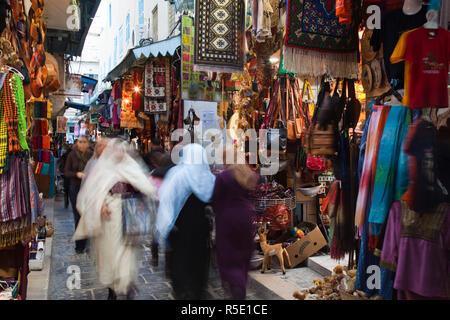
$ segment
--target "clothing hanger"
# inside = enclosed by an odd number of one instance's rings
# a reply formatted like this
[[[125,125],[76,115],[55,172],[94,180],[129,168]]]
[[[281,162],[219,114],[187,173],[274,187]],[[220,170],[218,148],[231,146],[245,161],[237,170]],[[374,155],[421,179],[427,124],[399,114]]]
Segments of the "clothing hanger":
[[[435,35],[433,31],[432,30],[439,30],[438,17],[439,16],[438,12],[440,5],[441,0],[432,0],[428,11],[426,15],[427,21],[424,25],[425,29],[429,30],[430,35],[434,36]]]
[[[10,72],[11,72],[18,75],[21,78],[22,82],[25,78],[22,73],[15,68],[7,65],[3,65],[0,67],[0,71],[5,72],[5,71]]]

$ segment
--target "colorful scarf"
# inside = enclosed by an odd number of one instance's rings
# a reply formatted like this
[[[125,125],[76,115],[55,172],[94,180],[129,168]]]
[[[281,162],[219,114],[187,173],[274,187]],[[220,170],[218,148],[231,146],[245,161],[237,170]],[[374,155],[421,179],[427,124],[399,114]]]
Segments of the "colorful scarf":
[[[28,144],[26,138],[27,131],[26,112],[24,90],[22,81],[18,75],[14,74],[13,84],[15,96],[16,106],[17,104],[18,128],[20,146],[23,151],[29,150]]]
[[[361,237],[368,200],[371,196],[375,174],[377,158],[379,146],[387,116],[389,112],[389,108],[385,106],[382,110],[378,109],[374,110],[371,115],[368,132],[363,168],[361,176],[357,201],[356,206],[355,221],[355,225],[358,229],[358,237]]]
[[[245,10],[246,4],[244,0],[196,0],[196,21],[195,30],[201,30],[201,32],[196,32],[195,39],[194,71],[216,72],[227,73],[242,73],[244,69],[245,59]]]
[[[3,102],[3,89],[0,93],[0,174],[2,174],[7,164],[8,148],[8,135],[6,123],[5,118],[5,110]]]
[[[15,100],[15,96],[12,88],[13,82],[13,74],[8,74],[6,78],[5,83],[3,89],[3,102],[5,113],[5,119],[7,128],[8,136],[8,142],[9,144],[8,149],[10,153],[17,153],[21,151],[20,143],[18,135],[18,126],[17,103]]]
[[[402,151],[402,147],[411,118],[409,109],[403,106],[392,106],[383,133],[379,149],[377,161],[377,165],[372,198],[372,203],[369,216],[370,232],[371,237],[369,244],[369,249],[375,249],[382,230],[383,225],[386,221],[392,203],[401,199],[408,187],[409,181],[407,162],[407,158]]]
[[[358,49],[358,26],[356,16],[359,9],[357,1],[352,1],[353,24],[349,25],[340,24],[334,8],[328,9],[326,0],[288,0],[287,24],[283,50],[284,66],[287,71],[316,77],[328,74],[334,77],[356,79],[359,74],[357,53]]]

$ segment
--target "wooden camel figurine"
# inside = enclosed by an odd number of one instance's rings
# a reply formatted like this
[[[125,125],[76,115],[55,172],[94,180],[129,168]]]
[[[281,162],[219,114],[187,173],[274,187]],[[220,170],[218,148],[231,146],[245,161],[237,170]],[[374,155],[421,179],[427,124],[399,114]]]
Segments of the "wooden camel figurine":
[[[291,267],[290,259],[286,249],[282,247],[282,243],[278,244],[272,245],[267,244],[267,235],[269,230],[268,229],[262,233],[258,230],[259,239],[261,248],[264,254],[264,258],[261,273],[265,273],[266,266],[269,271],[271,268],[271,262],[272,256],[277,256],[284,276],[286,273],[284,263],[284,257],[286,258],[287,266]]]

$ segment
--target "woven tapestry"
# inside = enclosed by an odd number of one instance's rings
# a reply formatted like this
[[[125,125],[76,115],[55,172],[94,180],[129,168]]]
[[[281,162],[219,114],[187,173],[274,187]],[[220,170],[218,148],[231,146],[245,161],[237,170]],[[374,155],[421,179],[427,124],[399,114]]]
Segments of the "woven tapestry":
[[[195,71],[217,72],[230,73],[242,73],[244,68],[245,58],[244,46],[245,24],[245,4],[244,0],[196,0],[196,30],[202,30],[195,35],[195,54],[194,59],[195,67]]]
[[[214,101],[218,102],[222,101],[222,91],[219,82],[215,81],[209,81],[207,72],[194,72],[194,42],[195,30],[192,17],[187,16],[182,16],[182,42],[181,81],[182,99],[186,100],[205,101]]]
[[[288,5],[286,34],[284,44],[284,60],[286,70],[310,76],[319,76],[326,74],[334,77],[357,78],[359,73],[357,57],[358,43],[358,28],[356,16],[358,8],[357,1],[352,1],[353,15],[352,24],[339,24],[339,18],[335,16],[335,6],[327,6],[327,0],[289,0]]]
[[[151,113],[155,113],[166,112],[171,103],[171,90],[170,73],[171,69],[170,60],[167,58],[162,58],[149,61],[145,68],[145,93],[144,112]]]

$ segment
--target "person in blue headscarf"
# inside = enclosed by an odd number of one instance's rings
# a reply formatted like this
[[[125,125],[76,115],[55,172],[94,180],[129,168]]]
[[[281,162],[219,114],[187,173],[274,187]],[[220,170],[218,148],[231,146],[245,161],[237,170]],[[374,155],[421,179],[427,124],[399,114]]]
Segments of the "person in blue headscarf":
[[[205,149],[197,144],[189,144],[181,150],[181,161],[169,171],[160,189],[159,198],[160,203],[157,216],[156,227],[156,233],[160,243],[166,243],[166,248],[169,252],[167,264],[176,300],[200,300],[205,298],[205,289],[207,284],[210,258],[210,233],[212,226],[205,210],[214,193],[215,177],[211,172],[208,162]]]

